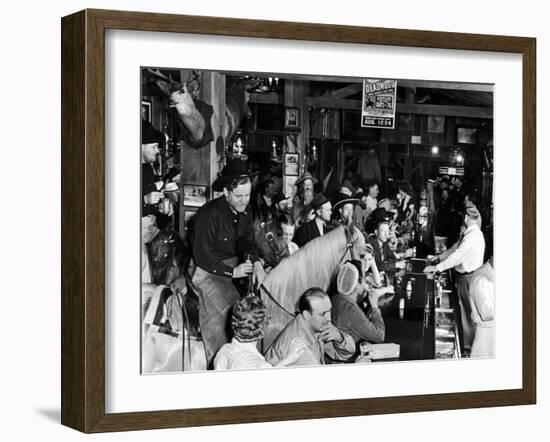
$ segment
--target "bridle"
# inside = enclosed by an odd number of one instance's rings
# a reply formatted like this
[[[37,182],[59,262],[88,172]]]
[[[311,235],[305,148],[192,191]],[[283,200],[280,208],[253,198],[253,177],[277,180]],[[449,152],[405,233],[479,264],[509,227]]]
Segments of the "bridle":
[[[350,230],[349,226],[343,226],[346,237],[346,248],[340,260],[339,259],[339,264],[341,264],[345,258],[345,257],[348,252],[349,251],[351,258],[351,260],[355,260],[355,254],[353,248],[356,243],[357,243],[358,239],[358,238],[354,239]]]

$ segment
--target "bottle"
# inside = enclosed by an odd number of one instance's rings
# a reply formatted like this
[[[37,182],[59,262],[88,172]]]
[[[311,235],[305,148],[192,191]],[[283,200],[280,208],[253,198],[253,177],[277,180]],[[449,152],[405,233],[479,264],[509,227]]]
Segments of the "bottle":
[[[412,281],[409,279],[406,286],[406,296],[408,300],[410,300],[412,295]]]
[[[404,298],[400,298],[399,303],[399,319],[404,319],[404,314],[405,300]]]

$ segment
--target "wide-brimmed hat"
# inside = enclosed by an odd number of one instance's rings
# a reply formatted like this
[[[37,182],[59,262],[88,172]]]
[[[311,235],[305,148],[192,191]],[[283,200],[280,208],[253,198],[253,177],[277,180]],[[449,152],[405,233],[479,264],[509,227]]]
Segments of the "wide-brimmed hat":
[[[318,179],[312,176],[312,175],[310,172],[306,172],[298,178],[295,183],[296,187],[297,186],[304,182],[304,181],[308,179],[312,180],[313,184],[317,184],[318,183]]]
[[[318,210],[320,208],[325,204],[330,201],[321,193],[317,193],[314,197],[310,204],[310,205],[314,210]]]
[[[385,208],[381,207],[379,207],[371,212],[371,218],[375,223],[383,221],[389,221],[394,218],[394,213],[386,210]]]
[[[221,191],[226,184],[230,182],[234,179],[239,178],[250,177],[251,175],[248,169],[248,167],[245,161],[238,159],[230,159],[227,163],[216,180],[214,182],[212,186],[213,190],[217,191]]]
[[[156,130],[150,122],[146,121],[142,121],[141,139],[141,143],[144,144],[160,143],[164,139],[164,135],[160,132]]]
[[[354,204],[354,205],[359,203],[359,199],[358,198],[354,198],[344,193],[339,193],[341,194],[338,194],[335,200],[333,205],[333,209],[334,211],[340,207],[346,204]]]

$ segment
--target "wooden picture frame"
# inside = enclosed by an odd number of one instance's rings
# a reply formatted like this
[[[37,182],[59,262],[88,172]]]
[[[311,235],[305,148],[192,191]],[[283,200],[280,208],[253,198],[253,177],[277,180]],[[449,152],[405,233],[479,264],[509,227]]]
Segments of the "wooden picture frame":
[[[291,107],[286,107],[284,114],[284,129],[299,130],[301,122],[300,117],[301,117],[299,108]]]
[[[299,153],[284,153],[284,167],[283,171],[285,176],[299,176]]]
[[[151,101],[147,100],[142,100],[141,104],[142,120],[147,122],[152,123],[152,105]]]
[[[536,69],[536,42],[533,38],[374,28],[320,24],[283,22],[98,10],[86,10],[62,18],[62,341],[62,424],[86,432],[97,432],[333,417],[528,404],[536,403]],[[120,413],[106,413],[105,353],[106,347],[105,318],[105,51],[105,33],[106,29],[114,29],[298,40],[476,51],[488,51],[521,54],[523,70],[522,151],[523,194],[522,331],[522,386],[516,389],[348,399],[237,406]]]
[[[464,145],[473,145],[477,144],[479,135],[479,128],[473,127],[461,127],[456,127],[456,143]]]
[[[205,204],[208,200],[208,186],[191,184],[184,184],[182,193],[183,197],[183,204],[186,206],[196,207],[200,207]]]

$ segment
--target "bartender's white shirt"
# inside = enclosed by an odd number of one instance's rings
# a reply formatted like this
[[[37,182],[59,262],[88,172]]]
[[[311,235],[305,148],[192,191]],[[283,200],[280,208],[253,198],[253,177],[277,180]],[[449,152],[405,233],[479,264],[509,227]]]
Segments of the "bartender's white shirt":
[[[460,273],[468,273],[476,270],[482,266],[485,250],[485,240],[477,223],[468,227],[464,233],[462,240],[456,244],[456,248],[453,246],[451,253],[441,262],[436,266],[438,273],[454,267]]]

